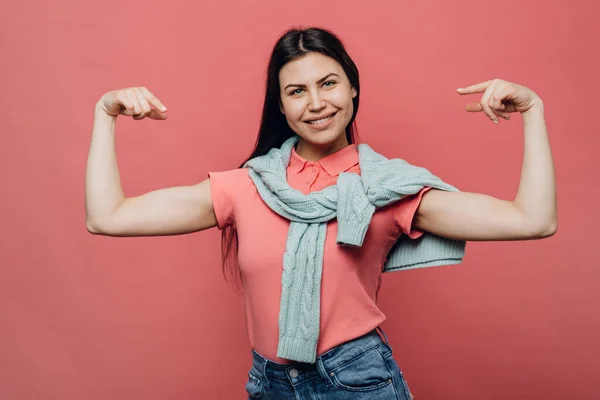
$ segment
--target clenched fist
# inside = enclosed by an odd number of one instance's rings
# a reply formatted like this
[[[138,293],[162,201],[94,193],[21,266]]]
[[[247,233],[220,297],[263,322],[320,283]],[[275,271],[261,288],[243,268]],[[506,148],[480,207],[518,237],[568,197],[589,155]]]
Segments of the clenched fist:
[[[115,117],[121,114],[123,115],[132,116],[134,120],[140,120],[146,117],[158,120],[163,120],[167,118],[167,109],[158,98],[151,93],[147,88],[143,87],[132,87],[108,92],[102,96],[97,104],[108,114]]]

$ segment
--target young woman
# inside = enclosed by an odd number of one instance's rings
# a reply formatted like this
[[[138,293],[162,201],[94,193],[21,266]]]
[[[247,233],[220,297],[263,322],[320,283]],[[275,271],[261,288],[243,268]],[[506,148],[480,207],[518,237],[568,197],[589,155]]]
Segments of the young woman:
[[[485,113],[496,125],[500,118],[510,119],[510,113],[520,113],[524,122],[525,148],[520,186],[513,201],[505,201],[483,194],[461,192],[425,171],[397,159],[387,160],[364,144],[357,145],[354,126],[360,98],[359,71],[335,34],[318,28],[288,30],[279,38],[273,50],[269,64],[262,120],[255,149],[241,167],[223,172],[210,172],[209,178],[193,186],[165,188],[127,199],[122,192],[114,149],[115,122],[118,115],[166,120],[167,107],[144,86],[107,92],[97,103],[86,177],[87,229],[93,234],[117,236],[172,235],[198,231],[216,226],[223,231],[224,268],[228,259],[243,283],[248,331],[253,360],[246,389],[251,399],[266,399],[408,399],[412,397],[383,331],[384,341],[376,331],[385,318],[376,305],[382,272],[461,262],[465,241],[541,239],[553,235],[557,228],[555,181],[551,153],[545,124],[543,102],[530,88],[497,79],[458,89],[459,94],[484,93],[478,103],[467,104],[466,111]]]

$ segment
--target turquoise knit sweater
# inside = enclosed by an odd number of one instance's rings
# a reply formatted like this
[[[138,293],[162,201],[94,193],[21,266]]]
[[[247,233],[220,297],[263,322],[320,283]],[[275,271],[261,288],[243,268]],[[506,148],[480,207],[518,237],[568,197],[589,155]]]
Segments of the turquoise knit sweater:
[[[340,172],[336,185],[306,195],[287,184],[286,170],[289,163],[292,149],[300,137],[295,136],[285,141],[281,148],[273,148],[266,155],[253,158],[244,164],[263,201],[275,212],[290,221],[290,225],[283,258],[282,291],[280,303],[278,357],[309,363],[316,362],[316,350],[319,336],[321,276],[327,221],[337,218],[338,226],[337,245],[361,246],[375,209],[419,192],[425,186],[448,191],[458,191],[423,168],[414,166],[401,159],[388,159],[377,153],[365,144],[358,144],[360,174]],[[413,240],[403,234],[387,255],[384,272],[441,265],[458,264],[463,260],[466,242],[447,239],[426,232],[418,239]]]

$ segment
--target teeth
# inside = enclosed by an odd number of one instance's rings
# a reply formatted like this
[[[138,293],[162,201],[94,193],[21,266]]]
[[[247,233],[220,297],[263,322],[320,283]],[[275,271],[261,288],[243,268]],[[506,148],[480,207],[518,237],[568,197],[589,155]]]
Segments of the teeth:
[[[332,118],[333,116],[332,114],[331,116],[321,119],[314,121],[310,121],[307,123],[312,124],[319,124],[324,122]]]

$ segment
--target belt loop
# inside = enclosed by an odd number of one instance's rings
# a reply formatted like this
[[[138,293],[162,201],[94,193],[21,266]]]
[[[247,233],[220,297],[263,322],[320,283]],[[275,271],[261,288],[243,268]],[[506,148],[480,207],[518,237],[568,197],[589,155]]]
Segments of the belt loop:
[[[317,368],[319,372],[321,377],[325,383],[327,387],[331,387],[333,384],[325,369],[323,362],[321,357],[317,357],[316,362]]]
[[[265,382],[265,389],[268,390],[270,389],[269,382],[269,380],[266,372],[267,368],[267,365],[269,361],[266,358],[262,357],[261,357],[263,360],[263,374]]]
[[[392,349],[391,344],[390,346],[389,341],[386,334],[380,326],[376,326],[378,327],[375,329],[379,329],[383,335],[384,336],[386,345]]]

